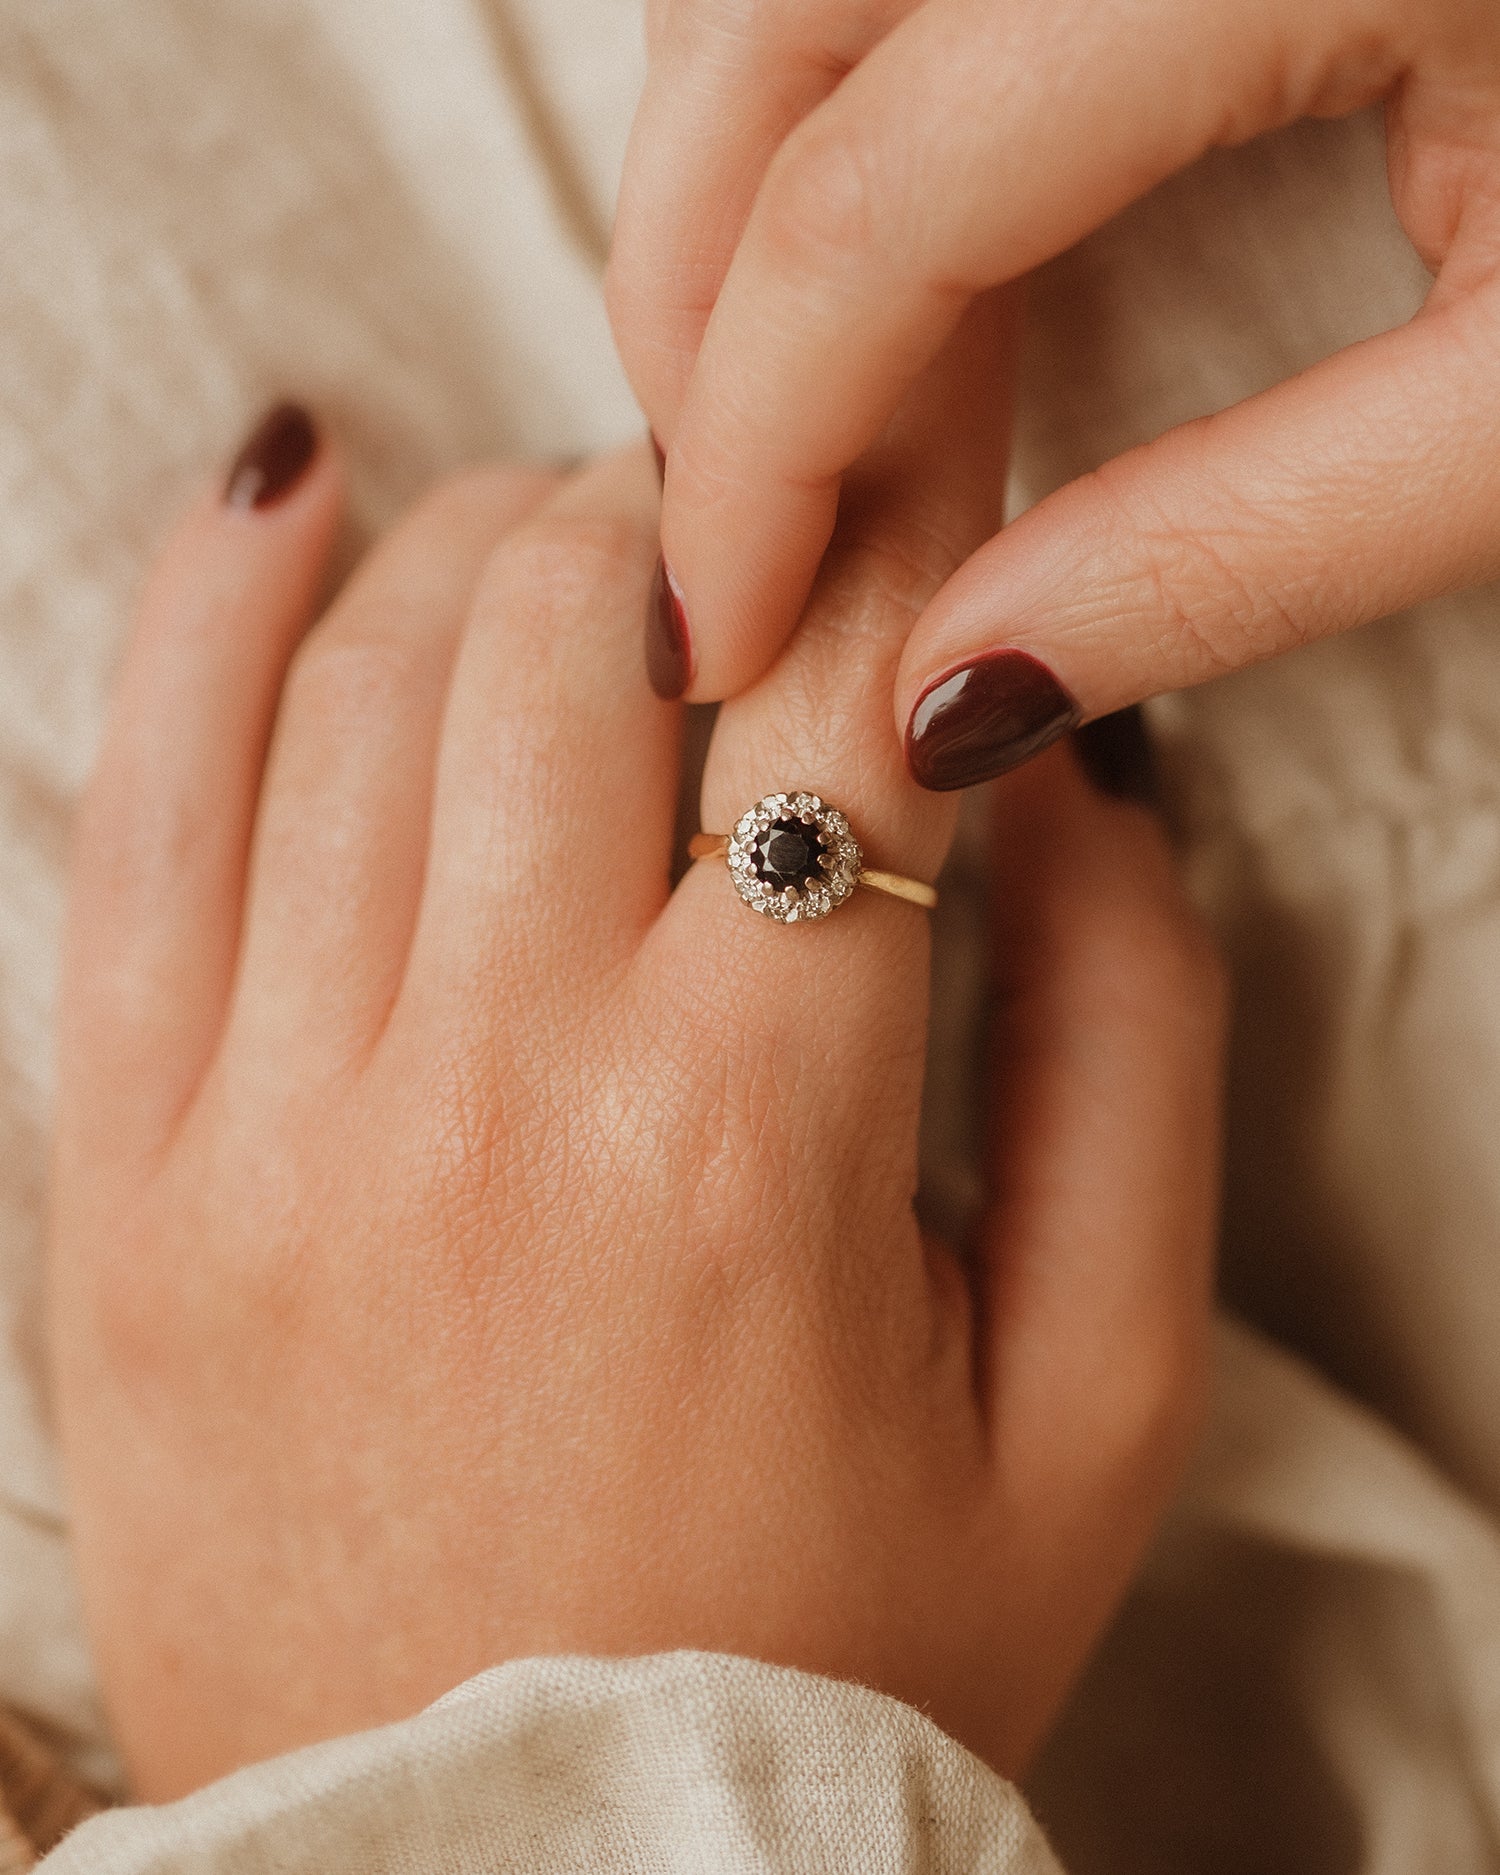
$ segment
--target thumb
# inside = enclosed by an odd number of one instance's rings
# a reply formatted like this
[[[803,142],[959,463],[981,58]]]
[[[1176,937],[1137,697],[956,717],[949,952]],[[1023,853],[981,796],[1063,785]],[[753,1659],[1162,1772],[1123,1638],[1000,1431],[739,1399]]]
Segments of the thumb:
[[[1492,393],[1500,358],[1500,291],[1490,289],[1448,304],[1221,414],[1174,430],[1058,491],[976,552],[935,597],[912,632],[896,680],[896,705],[913,777],[929,789],[964,788],[1010,770],[1074,726],[1161,692],[1186,687],[1443,593],[1500,576],[1500,408]]]

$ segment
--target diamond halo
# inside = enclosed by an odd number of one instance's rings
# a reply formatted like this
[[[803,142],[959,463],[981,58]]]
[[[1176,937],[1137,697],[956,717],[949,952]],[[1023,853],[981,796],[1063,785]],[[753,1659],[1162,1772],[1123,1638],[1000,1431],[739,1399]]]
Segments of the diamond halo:
[[[861,850],[844,815],[814,794],[799,792],[770,794],[755,803],[739,818],[728,840],[727,862],[739,898],[760,914],[781,923],[810,922],[828,915],[854,892],[863,863]]]

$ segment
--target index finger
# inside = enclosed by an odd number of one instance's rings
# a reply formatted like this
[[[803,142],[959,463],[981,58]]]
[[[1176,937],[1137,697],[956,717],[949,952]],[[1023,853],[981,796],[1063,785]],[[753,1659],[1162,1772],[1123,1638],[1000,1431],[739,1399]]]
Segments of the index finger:
[[[607,281],[611,325],[626,371],[657,438],[670,439],[708,319],[767,165],[786,136],[831,90],[886,26],[889,12],[911,0],[814,0],[780,0],[770,7],[751,0],[692,0],[669,10],[652,42],[649,73],[632,128],[618,199]]]
[[[789,138],[770,167],[710,320],[669,457],[663,520],[663,553],[682,600],[696,665],[693,698],[734,695],[761,672],[795,623],[832,530],[843,472],[871,443],[977,290],[1013,279],[1072,243],[1211,145],[1320,108],[1344,111],[1381,94],[1413,53],[1397,43],[1394,0],[1339,0],[1311,10],[1300,0],[1211,9],[1174,0],[1128,7],[1058,0],[933,0],[893,30]]]

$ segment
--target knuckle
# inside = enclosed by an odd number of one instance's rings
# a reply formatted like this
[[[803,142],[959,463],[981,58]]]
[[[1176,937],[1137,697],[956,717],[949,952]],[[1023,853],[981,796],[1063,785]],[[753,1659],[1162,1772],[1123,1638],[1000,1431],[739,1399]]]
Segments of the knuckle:
[[[834,540],[825,561],[832,579],[847,583],[852,592],[871,591],[876,595],[880,610],[908,626],[966,555],[955,531],[934,514],[893,514],[888,508],[866,511],[857,499],[844,499]]]
[[[765,68],[768,62],[810,70],[837,82],[888,27],[893,13],[904,9],[903,0],[842,0],[838,6],[808,5],[805,0],[648,0],[648,29],[655,44],[670,43],[679,56]]]
[[[314,633],[296,654],[286,684],[284,709],[303,726],[344,740],[354,727],[405,709],[420,678],[423,662],[415,643],[390,624],[380,625],[371,618],[337,633]]]
[[[1085,948],[1077,960],[1081,978],[1098,986],[1101,1020],[1122,1032],[1151,1034],[1173,1059],[1197,1073],[1222,1059],[1231,998],[1231,980],[1217,941],[1191,900],[1163,832],[1141,809],[1131,808],[1131,824],[1101,824],[1092,859],[1076,873],[1077,894],[1062,901],[1060,943],[1071,929]]]
[[[688,53],[710,51],[722,59],[727,45],[748,50],[776,42],[785,34],[786,10],[782,0],[692,0],[672,6],[668,15],[669,29]]]
[[[1165,618],[1174,635],[1213,671],[1231,670],[1304,644],[1312,635],[1303,612],[1288,593],[1255,574],[1256,532],[1225,527],[1218,535],[1205,532],[1188,535],[1177,532],[1159,542],[1152,575],[1152,588],[1162,595]]]
[[[851,62],[838,49],[823,50],[823,38],[831,32],[856,45],[866,45],[881,13],[879,0],[847,0],[831,21],[825,7],[808,7],[804,0],[671,0],[662,9],[662,32],[681,57],[711,61],[718,69],[727,63],[764,70],[768,63],[808,65],[841,77]]]
[[[792,134],[773,160],[765,180],[761,205],[762,231],[776,257],[791,271],[822,273],[841,271],[854,257],[868,250],[880,225],[876,199],[875,171],[869,150],[842,126],[825,126],[811,122]]]
[[[1117,982],[1122,992],[1135,1000],[1151,1012],[1154,1024],[1168,1023],[1195,1052],[1220,1053],[1228,1021],[1231,979],[1220,949],[1204,921],[1197,914],[1171,867],[1170,856],[1162,860],[1170,873],[1165,890],[1153,905],[1141,908],[1128,927],[1116,930]]]
[[[1154,510],[1133,473],[1105,464],[1091,478],[1110,515],[1106,536],[1118,568],[1115,593],[1100,600],[1116,613],[1141,618],[1155,635],[1155,650],[1177,686],[1200,682],[1300,646],[1315,636],[1325,597],[1311,580],[1300,584],[1268,574],[1268,521],[1248,503],[1229,494],[1203,509],[1214,516],[1212,524],[1186,527],[1174,513]],[[1283,514],[1280,564],[1289,564]]]
[[[1117,1359],[1108,1391],[1109,1447],[1115,1461],[1131,1472],[1159,1480],[1164,1486],[1174,1479],[1187,1458],[1204,1422],[1209,1396],[1209,1338],[1206,1314],[1184,1312],[1138,1338],[1132,1350]]]
[[[624,514],[580,516],[550,515],[531,521],[501,544],[492,557],[481,591],[487,598],[501,589],[510,601],[517,599],[552,616],[576,614],[605,598],[642,583],[653,548],[643,523]]]
[[[422,496],[411,511],[409,522],[417,528],[445,530],[450,526],[465,528],[476,519],[501,518],[554,492],[563,478],[553,469],[516,463],[491,463],[467,466],[444,477]]]

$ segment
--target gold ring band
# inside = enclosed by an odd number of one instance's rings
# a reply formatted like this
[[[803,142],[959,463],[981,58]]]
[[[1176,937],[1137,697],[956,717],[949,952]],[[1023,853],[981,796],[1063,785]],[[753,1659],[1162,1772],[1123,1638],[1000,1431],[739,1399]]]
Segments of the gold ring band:
[[[860,886],[931,910],[937,903],[936,889],[920,881],[865,866],[862,852],[843,814],[811,793],[796,791],[766,795],[743,814],[730,834],[699,833],[691,839],[688,851],[693,860],[725,858],[735,889],[746,905],[779,923],[809,922],[830,914]]]
[[[935,908],[938,897],[935,888],[922,882],[881,870],[862,867],[855,878],[857,886],[902,899],[926,909]],[[690,839],[688,851],[693,860],[727,857],[730,844],[730,836],[700,833]]]

